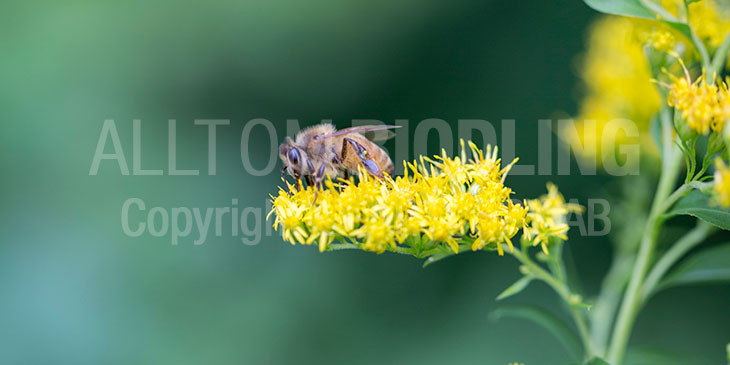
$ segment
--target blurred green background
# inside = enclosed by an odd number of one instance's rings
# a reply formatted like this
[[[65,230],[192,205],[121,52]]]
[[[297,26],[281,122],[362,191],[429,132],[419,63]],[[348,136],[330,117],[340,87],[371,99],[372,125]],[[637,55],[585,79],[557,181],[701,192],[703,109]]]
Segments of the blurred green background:
[[[173,247],[168,236],[130,238],[123,234],[120,222],[122,202],[131,197],[142,198],[149,206],[227,207],[235,197],[239,206],[266,209],[266,200],[279,183],[278,169],[263,178],[248,175],[241,164],[240,137],[245,121],[263,117],[275,124],[279,141],[286,133],[285,119],[298,119],[303,127],[328,118],[345,127],[352,119],[370,118],[392,123],[396,118],[410,119],[411,131],[422,118],[511,120],[517,120],[517,154],[525,164],[536,164],[537,119],[575,110],[575,60],[584,47],[583,35],[594,14],[579,1],[338,1],[287,1],[151,2],[147,1],[105,2],[81,1],[4,3],[0,15],[0,101],[2,166],[0,219],[0,363],[397,363],[562,364],[571,360],[558,341],[535,324],[512,318],[491,322],[487,315],[496,307],[495,296],[519,276],[515,260],[486,253],[467,253],[424,269],[415,258],[357,252],[318,253],[315,247],[290,246],[260,221],[264,235],[258,245],[248,246],[229,236],[209,237],[206,243],[195,247],[189,237]],[[730,332],[727,285],[670,289],[655,297],[639,317],[631,343],[640,346],[669,349],[701,364],[722,364]],[[201,170],[202,176],[121,176],[114,163],[103,161],[98,176],[88,174],[103,120],[114,118],[131,168],[131,120],[142,119],[142,167],[167,169],[167,119],[177,119],[178,168]],[[609,190],[609,179],[601,176],[513,176],[508,179],[518,198],[538,196],[550,179],[569,197],[583,200]],[[608,238],[581,238],[574,233],[568,248],[588,295],[595,294],[611,259]],[[232,125],[218,128],[217,176],[206,176],[207,131],[193,119],[230,119]],[[507,302],[559,309],[555,295],[540,283]],[[256,128],[246,147],[256,168],[265,167],[272,149],[262,128]]]

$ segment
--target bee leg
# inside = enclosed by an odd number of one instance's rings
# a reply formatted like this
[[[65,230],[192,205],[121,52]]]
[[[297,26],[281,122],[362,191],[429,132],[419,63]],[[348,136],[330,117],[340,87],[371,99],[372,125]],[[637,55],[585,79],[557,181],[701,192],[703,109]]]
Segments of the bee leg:
[[[338,157],[336,152],[334,148],[333,147],[332,151],[334,155],[333,159],[332,157],[332,162],[335,164],[340,164],[342,162],[340,158]]]
[[[310,159],[307,158],[306,162],[307,164],[308,170],[308,174],[304,175],[308,186],[313,186],[315,181],[313,178],[315,171],[314,167]]]
[[[319,189],[321,190],[323,187],[323,183],[325,172],[325,166],[323,163],[319,168],[315,177],[315,182],[316,180]]]
[[[286,166],[285,166],[281,168],[281,179],[286,183],[287,187],[287,193],[291,196],[292,194],[290,186],[286,181]]]
[[[332,151],[334,156],[332,159],[332,163],[336,165],[340,165],[341,164],[343,159],[339,158],[336,151],[333,147]],[[344,180],[349,180],[349,170],[345,168],[343,173],[344,175]]]
[[[296,179],[296,183],[295,187],[298,192],[302,187],[301,177],[298,173],[294,175],[295,181]]]
[[[376,163],[368,157],[368,153],[366,149],[359,143],[351,139],[352,138],[345,137],[342,144],[346,143],[350,144],[358,157],[368,173],[379,178],[383,178],[383,175]],[[343,145],[343,159],[346,152],[346,146]]]
[[[325,165],[323,163],[319,168],[315,176],[314,177],[314,182],[315,192],[314,199],[312,204],[315,204],[317,200],[318,196],[318,192],[323,189],[323,182],[325,169]]]
[[[310,159],[307,159],[307,165],[309,170],[309,174],[312,175],[316,174],[315,173],[315,170],[313,165]]]

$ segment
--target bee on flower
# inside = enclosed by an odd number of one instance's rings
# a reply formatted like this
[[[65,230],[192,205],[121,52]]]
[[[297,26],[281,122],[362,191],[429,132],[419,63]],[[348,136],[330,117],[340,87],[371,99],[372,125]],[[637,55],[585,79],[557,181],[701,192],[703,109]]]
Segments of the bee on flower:
[[[445,151],[433,158],[419,158],[420,163],[405,163],[405,176],[376,178],[362,170],[357,181],[353,178],[326,181],[324,190],[315,192],[315,187],[293,189],[287,184],[273,200],[274,228],[282,230],[283,239],[293,244],[310,245],[316,241],[320,251],[328,251],[336,240],[351,247],[378,253],[388,251],[409,253],[417,257],[425,257],[440,253],[456,253],[465,248],[495,250],[502,256],[504,244],[512,251],[512,238],[521,232],[524,238],[534,240],[534,245],[541,245],[546,252],[551,237],[564,238],[568,228],[564,216],[578,208],[567,203],[554,185],[548,185],[549,193],[539,199],[521,203],[511,201],[512,190],[503,183],[514,161],[503,168],[496,149],[488,146],[484,152],[469,141],[468,146],[462,141],[460,155],[451,159]]]

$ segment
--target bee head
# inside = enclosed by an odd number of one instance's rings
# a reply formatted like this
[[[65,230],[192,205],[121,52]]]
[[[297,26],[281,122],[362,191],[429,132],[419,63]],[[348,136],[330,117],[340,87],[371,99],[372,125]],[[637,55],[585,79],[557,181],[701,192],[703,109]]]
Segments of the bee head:
[[[291,138],[287,137],[285,141],[280,145],[279,150],[280,157],[288,172],[293,176],[298,176],[305,175],[306,171],[307,171],[305,162],[307,159],[306,153],[295,145]]]

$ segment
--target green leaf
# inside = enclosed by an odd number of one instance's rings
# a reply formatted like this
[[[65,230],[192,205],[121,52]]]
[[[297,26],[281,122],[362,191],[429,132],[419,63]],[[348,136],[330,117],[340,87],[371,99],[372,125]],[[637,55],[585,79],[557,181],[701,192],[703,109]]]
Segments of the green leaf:
[[[661,364],[664,365],[680,365],[697,363],[680,354],[663,349],[654,348],[643,346],[638,347],[632,347],[627,350],[624,362],[627,365]]]
[[[361,249],[358,245],[350,243],[342,242],[344,243],[333,243],[329,245],[328,244],[327,251],[347,250],[350,249]]]
[[[569,363],[569,365],[611,365],[607,361],[601,358],[597,357],[594,357],[586,361],[578,363],[574,362]]]
[[[672,210],[664,216],[669,217],[679,215],[688,215],[693,216],[724,230],[730,230],[730,210],[720,208],[711,203],[709,196],[697,190],[693,190],[688,194],[677,202]]]
[[[583,0],[587,5],[595,10],[603,13],[628,16],[652,19],[656,19],[656,15],[649,10],[638,0]]]
[[[511,306],[502,306],[494,310],[490,315],[490,319],[495,321],[505,317],[516,317],[530,320],[538,324],[547,330],[556,337],[571,355],[576,359],[580,359],[583,355],[583,349],[580,340],[572,328],[567,325],[560,319],[548,312],[535,306],[513,305]]]
[[[683,34],[687,39],[692,39],[689,26],[685,23],[680,22],[675,19],[671,14],[667,14],[663,17],[658,17],[655,11],[647,8],[642,1],[638,0],[583,0],[587,5],[597,11],[608,14],[620,15],[661,21]],[[667,17],[672,16],[672,18]]]
[[[681,285],[716,282],[730,281],[730,243],[727,243],[703,250],[691,256],[685,261],[681,263],[673,270],[668,275],[657,287],[656,291],[666,288]]]
[[[497,296],[496,300],[501,300],[519,293],[520,292],[525,289],[534,278],[533,276],[524,276],[518,280],[514,283]]]
[[[451,256],[456,255],[452,252],[450,251],[448,252],[438,253],[430,256],[425,260],[422,266],[424,268],[434,263]]]
[[[598,357],[595,357],[591,359],[584,363],[584,365],[610,365],[608,362]]]

